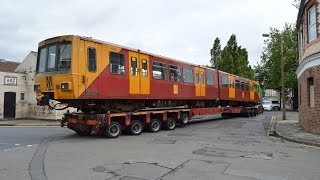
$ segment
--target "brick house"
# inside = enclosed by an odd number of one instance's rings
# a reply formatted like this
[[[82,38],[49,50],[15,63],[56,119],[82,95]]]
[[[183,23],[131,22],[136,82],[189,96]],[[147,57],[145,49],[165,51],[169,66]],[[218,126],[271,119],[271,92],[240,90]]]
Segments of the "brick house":
[[[304,129],[311,132],[320,134],[320,25],[320,0],[301,0],[301,2],[297,19],[297,23],[296,27],[299,32],[299,66],[296,72],[297,73],[299,93],[298,97],[299,99],[299,120]]]

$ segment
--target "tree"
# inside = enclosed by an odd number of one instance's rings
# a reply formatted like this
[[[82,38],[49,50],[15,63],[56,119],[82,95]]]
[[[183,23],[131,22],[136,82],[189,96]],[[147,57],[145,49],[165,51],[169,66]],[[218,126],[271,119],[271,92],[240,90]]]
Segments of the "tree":
[[[212,49],[210,51],[211,59],[210,61],[211,67],[218,67],[217,65],[219,64],[221,57],[221,50],[220,39],[217,37],[214,41],[214,43]]]
[[[269,36],[265,43],[266,47],[265,47],[261,57],[262,59],[262,64],[263,68],[268,74],[264,74],[265,84],[266,89],[274,89],[280,91],[281,87],[281,50],[280,52],[281,46],[281,35],[283,38],[283,45],[284,53],[283,51],[284,60],[285,64],[284,65],[285,74],[284,83],[286,88],[297,88],[297,80],[295,72],[298,66],[298,56],[297,33],[294,26],[290,24],[285,24],[283,31],[281,31],[275,28],[270,28]]]
[[[248,53],[246,49],[241,47],[242,46],[238,46],[237,40],[235,34],[233,34],[228,41],[226,46],[223,49],[221,53],[221,59],[218,60],[219,70],[220,70],[236,75],[247,78],[252,79],[254,78],[254,72],[249,64],[248,57]]]

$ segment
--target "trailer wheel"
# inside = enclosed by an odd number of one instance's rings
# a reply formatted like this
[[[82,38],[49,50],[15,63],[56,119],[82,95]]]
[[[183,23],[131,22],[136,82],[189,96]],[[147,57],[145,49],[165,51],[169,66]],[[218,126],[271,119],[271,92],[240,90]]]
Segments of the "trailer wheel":
[[[131,135],[140,135],[142,133],[143,129],[143,125],[140,121],[136,120],[134,120],[129,127],[129,131]]]
[[[180,120],[180,122],[182,125],[186,125],[189,121],[189,117],[187,113],[182,113]]]
[[[110,138],[118,138],[116,137],[120,136],[121,132],[122,132],[122,128],[120,124],[117,122],[111,122],[110,125],[109,124],[106,128],[105,135]]]
[[[175,129],[176,125],[176,121],[174,119],[170,118],[166,120],[164,125],[164,129],[168,130],[172,130]]]
[[[160,121],[156,119],[152,119],[149,123],[147,127],[148,131],[153,133],[158,132],[160,131],[161,123]]]

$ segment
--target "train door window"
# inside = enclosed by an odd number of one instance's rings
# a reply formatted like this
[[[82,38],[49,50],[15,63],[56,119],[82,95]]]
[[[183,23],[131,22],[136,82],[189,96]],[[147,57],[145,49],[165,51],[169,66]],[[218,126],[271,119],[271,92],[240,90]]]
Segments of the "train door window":
[[[196,72],[196,84],[200,83],[199,82],[199,74],[200,73]]]
[[[240,81],[236,80],[235,85],[236,90],[237,89],[241,89]]]
[[[228,83],[229,85],[228,80],[228,79],[226,75],[224,75],[221,77],[221,81],[222,87],[228,87]]]
[[[157,62],[153,62],[153,78],[156,79],[162,80],[166,80],[166,64],[164,63]]]
[[[183,76],[184,82],[191,83],[193,83],[194,82],[193,71],[192,69],[187,68],[183,68]]]
[[[214,84],[213,77],[213,72],[207,71],[206,72],[206,79],[207,85],[213,85]]]
[[[137,58],[135,57],[131,57],[131,75],[136,76],[138,75],[137,68],[138,70],[137,65]]]
[[[110,72],[113,74],[118,74],[122,75],[125,74],[124,57],[124,55],[119,53],[111,52],[110,53]]]
[[[90,47],[87,49],[88,53],[88,68],[89,72],[95,72],[96,70],[96,49],[91,47]]]
[[[201,80],[201,84],[204,84],[205,80],[205,77],[203,73],[202,72],[200,76]]]
[[[55,70],[56,62],[56,45],[53,45],[49,47],[48,54],[48,60],[47,67],[48,71],[53,71]]]
[[[180,67],[178,66],[173,65],[169,65],[170,80],[173,81],[180,81]]]
[[[40,56],[38,60],[38,65],[37,70],[39,73],[44,72],[45,72],[46,61],[47,57],[47,48],[42,48],[40,51]]]
[[[143,76],[147,77],[148,75],[148,67],[147,60],[143,59],[142,62],[142,76]]]

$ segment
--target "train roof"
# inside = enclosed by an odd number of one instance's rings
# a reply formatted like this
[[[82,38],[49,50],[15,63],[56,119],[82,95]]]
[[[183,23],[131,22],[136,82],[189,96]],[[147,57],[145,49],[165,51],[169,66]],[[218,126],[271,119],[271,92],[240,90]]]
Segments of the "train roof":
[[[174,61],[181,63],[187,64],[192,66],[196,66],[207,69],[212,70],[217,70],[212,68],[211,68],[201,65],[199,65],[176,59],[160,55],[151,53],[149,52],[143,51],[139,49],[132,48],[125,46],[109,42],[101,40],[96,39],[91,37],[87,37],[78,35],[61,35],[63,36],[58,36],[50,38],[40,42],[39,45],[44,43],[49,40],[57,38],[70,37],[75,37],[81,39],[90,41],[98,43],[110,45],[115,46],[132,51],[141,53],[152,56],[169,60]],[[239,78],[245,80],[252,81],[254,80],[252,80],[242,77],[235,75],[222,71],[218,71],[227,74],[232,75]],[[254,81],[255,82],[257,82],[258,81]]]

